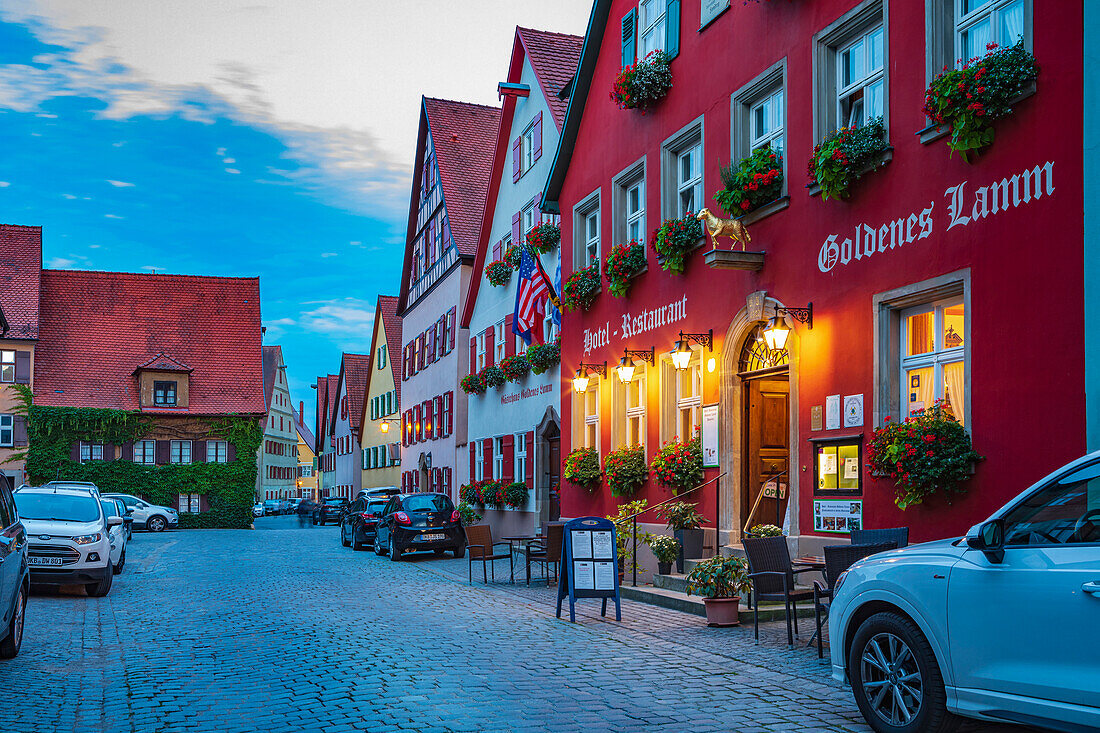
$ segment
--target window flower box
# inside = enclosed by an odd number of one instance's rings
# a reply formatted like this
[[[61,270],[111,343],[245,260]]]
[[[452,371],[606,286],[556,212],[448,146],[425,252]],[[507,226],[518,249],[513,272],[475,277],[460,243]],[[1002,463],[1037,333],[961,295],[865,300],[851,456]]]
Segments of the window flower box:
[[[644,447],[639,445],[620,449],[607,454],[604,459],[604,472],[605,480],[613,496],[631,496],[645,483],[649,473],[646,463]]]
[[[483,376],[481,373],[472,373],[462,378],[460,385],[461,389],[467,394],[483,394],[486,390],[487,385]]]
[[[818,187],[823,198],[849,198],[851,185],[868,172],[884,164],[890,149],[885,137],[885,128],[881,118],[877,118],[858,128],[840,128],[815,147],[808,165],[808,174],[811,180],[807,187],[815,194],[814,187]]]
[[[591,493],[597,488],[602,478],[599,455],[594,448],[577,448],[568,454],[564,462],[563,477],[571,483]]]
[[[670,442],[661,447],[651,463],[650,469],[654,478],[662,485],[671,489],[675,495],[698,486],[702,481],[704,474],[700,439],[697,437],[685,442]]]
[[[767,148],[759,148],[747,157],[720,169],[720,175],[725,187],[714,195],[715,201],[732,217],[740,217],[776,201],[782,192],[784,179],[782,156]]]
[[[628,244],[613,246],[605,261],[604,268],[604,275],[608,282],[609,293],[616,297],[624,297],[629,291],[631,280],[646,269],[646,259],[644,246],[636,241],[632,241]]]
[[[574,271],[565,282],[562,289],[561,302],[564,310],[588,310],[600,291],[601,279],[598,262],[591,265]]]
[[[479,372],[479,376],[488,387],[501,387],[506,381],[506,377],[504,372],[499,366],[489,366]]]
[[[688,212],[683,217],[664,220],[652,235],[652,243],[663,270],[677,274],[684,273],[687,257],[704,242],[703,226],[693,212]]]
[[[528,348],[525,355],[531,372],[537,375],[547,371],[561,362],[560,337],[551,342],[543,344],[534,343]]]
[[[526,236],[526,242],[530,250],[535,253],[542,254],[548,253],[560,244],[560,228],[558,224],[549,222],[545,222],[533,228]],[[518,270],[518,259],[516,266]]]
[[[499,366],[501,370],[508,381],[517,382],[527,375],[530,370],[530,365],[524,354],[517,354],[503,358]]]
[[[506,285],[510,277],[513,270],[512,266],[507,262],[503,260],[498,260],[490,263],[485,267],[485,276],[492,286],[498,287]]]
[[[652,51],[643,60],[622,68],[614,81],[610,95],[611,100],[621,109],[639,109],[643,114],[666,96],[672,86],[672,79],[669,56],[662,51]]]

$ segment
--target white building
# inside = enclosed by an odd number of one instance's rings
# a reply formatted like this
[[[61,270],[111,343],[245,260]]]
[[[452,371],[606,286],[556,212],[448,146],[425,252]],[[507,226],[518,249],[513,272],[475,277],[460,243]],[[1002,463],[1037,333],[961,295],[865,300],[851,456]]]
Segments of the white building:
[[[333,439],[332,460],[333,487],[329,495],[354,499],[361,486],[361,457],[359,435],[359,423],[362,413],[362,405],[371,364],[371,355],[342,353],[341,366],[336,382],[334,406],[329,416],[328,433]]]
[[[297,430],[286,375],[286,369],[280,345],[262,346],[262,369],[267,410],[264,427],[264,434],[257,454],[257,486],[256,493],[258,500],[285,498],[296,496],[297,460]]]

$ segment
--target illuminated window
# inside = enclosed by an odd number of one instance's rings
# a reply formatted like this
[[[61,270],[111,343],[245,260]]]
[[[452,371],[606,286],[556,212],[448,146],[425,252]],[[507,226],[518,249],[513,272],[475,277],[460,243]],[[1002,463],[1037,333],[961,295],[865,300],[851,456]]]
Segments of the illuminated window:
[[[879,25],[838,50],[837,75],[837,117],[839,124],[851,127],[858,127],[884,114],[884,27]]]
[[[960,422],[965,424],[966,386],[965,343],[966,337],[964,304],[959,300],[921,306],[904,311],[901,315],[901,384],[903,415],[910,415],[917,411],[931,407],[936,401],[943,400],[945,405]]]

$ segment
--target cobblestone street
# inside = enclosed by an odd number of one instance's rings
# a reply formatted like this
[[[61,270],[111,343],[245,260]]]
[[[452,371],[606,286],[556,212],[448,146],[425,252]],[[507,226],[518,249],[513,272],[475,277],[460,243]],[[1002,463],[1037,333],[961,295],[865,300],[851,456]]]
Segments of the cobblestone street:
[[[751,628],[709,630],[698,617],[624,601],[622,624],[598,618],[598,601],[585,601],[576,625],[554,619],[551,589],[465,584],[466,561],[412,558],[402,563],[341,547],[334,527],[298,529],[291,517],[258,519],[258,531],[192,531],[133,535],[126,570],[106,599],[37,592],[28,607],[25,639],[20,657],[0,667],[0,702],[5,730],[50,733],[57,731],[345,731],[601,730],[866,731],[848,690],[836,684],[805,641],[789,652],[775,624],[766,630],[760,646],[753,645]],[[497,580],[507,576],[507,563],[498,566]]]

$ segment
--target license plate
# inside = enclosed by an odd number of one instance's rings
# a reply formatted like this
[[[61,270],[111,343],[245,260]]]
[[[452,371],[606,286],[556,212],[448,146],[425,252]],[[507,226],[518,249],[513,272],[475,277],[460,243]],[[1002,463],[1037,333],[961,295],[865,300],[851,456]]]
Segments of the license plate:
[[[63,563],[63,558],[57,557],[44,557],[28,556],[28,565],[42,565],[61,566]]]
[[[423,541],[432,541],[443,540],[447,537],[443,534],[422,534],[420,538]]]

